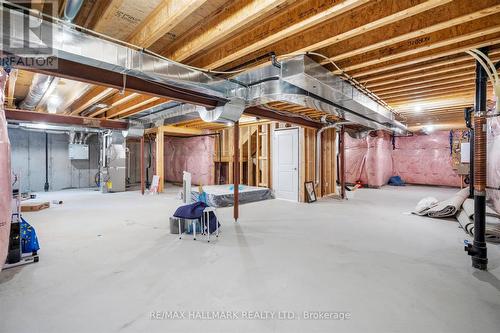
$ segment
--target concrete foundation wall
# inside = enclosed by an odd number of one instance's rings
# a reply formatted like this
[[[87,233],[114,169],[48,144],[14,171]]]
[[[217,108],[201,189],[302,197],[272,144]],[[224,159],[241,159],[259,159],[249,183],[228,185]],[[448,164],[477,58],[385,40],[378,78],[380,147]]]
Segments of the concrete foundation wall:
[[[98,171],[99,150],[97,134],[92,136],[88,139],[89,148],[89,160],[70,160],[68,146],[69,142],[69,138],[67,134],[54,134],[50,133],[48,136],[48,142],[49,190],[58,190],[70,188],[82,188],[95,187],[94,177]],[[13,128],[9,128],[8,132],[11,144],[12,171],[18,175],[21,186],[21,191],[25,192],[30,191],[43,191],[45,182],[45,133],[41,132],[28,131],[21,129]]]

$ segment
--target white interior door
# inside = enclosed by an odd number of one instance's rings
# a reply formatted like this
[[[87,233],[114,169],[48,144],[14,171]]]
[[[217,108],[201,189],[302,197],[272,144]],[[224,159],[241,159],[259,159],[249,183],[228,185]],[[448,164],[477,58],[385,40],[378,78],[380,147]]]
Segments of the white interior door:
[[[299,189],[298,185],[299,175],[299,159],[298,157],[299,145],[298,141],[299,137],[299,133],[298,128],[275,130],[273,137],[273,187],[275,192],[276,198],[289,200],[298,201],[299,197]]]

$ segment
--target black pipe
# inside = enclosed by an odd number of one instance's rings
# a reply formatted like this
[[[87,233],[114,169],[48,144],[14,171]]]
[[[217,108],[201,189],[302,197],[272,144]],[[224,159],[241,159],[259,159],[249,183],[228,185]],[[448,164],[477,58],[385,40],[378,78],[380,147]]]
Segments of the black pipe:
[[[474,157],[474,144],[473,146],[474,138],[474,133],[472,123],[471,121],[472,117],[472,113],[474,109],[472,107],[464,108],[464,115],[466,126],[469,130],[469,179],[468,183],[469,187],[469,197],[471,200],[474,196],[473,184],[474,174],[474,167],[473,163]]]
[[[487,76],[486,72],[479,62],[476,61],[475,109],[474,125],[474,150],[480,158],[472,162],[477,165],[474,167],[477,178],[470,186],[474,185],[474,223],[473,244],[468,244],[465,249],[472,258],[472,267],[482,270],[487,270],[487,251],[485,237],[486,211],[486,203],[485,180],[486,167],[485,162],[481,160],[486,158],[482,152],[485,154],[486,137],[485,130],[485,121],[487,90]],[[486,55],[488,54],[488,48],[479,49]]]
[[[45,178],[44,191],[47,192],[49,191],[48,170],[48,134],[46,131],[45,136]]]

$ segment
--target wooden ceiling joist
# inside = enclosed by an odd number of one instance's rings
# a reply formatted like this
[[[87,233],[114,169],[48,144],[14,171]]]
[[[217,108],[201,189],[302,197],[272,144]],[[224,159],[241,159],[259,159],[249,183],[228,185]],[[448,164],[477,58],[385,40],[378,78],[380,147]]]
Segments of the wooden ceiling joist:
[[[96,86],[85,93],[72,104],[69,107],[67,112],[71,115],[78,115],[93,104],[98,103],[102,99],[108,96],[113,93],[114,89],[100,86]]]
[[[372,31],[361,36],[357,36],[345,42],[339,43],[320,50],[317,52],[328,55],[334,55],[330,59],[337,61],[352,57],[403,42],[416,46],[431,40],[430,34],[445,29],[468,22],[482,18],[500,11],[500,5],[497,0],[488,0],[471,2],[469,1],[459,0],[436,7],[414,16],[400,20],[384,27]]]
[[[186,0],[182,1],[176,0],[166,0],[161,2],[158,6],[140,25],[133,35],[129,37],[128,42],[135,45],[145,48],[149,47],[166,34],[173,30],[174,28],[184,20],[188,19],[191,14],[209,0]]]
[[[118,116],[119,119],[123,119],[132,116],[136,114],[147,110],[161,104],[168,102],[169,100],[162,98],[156,98],[158,99],[153,99],[149,102],[140,106],[141,107],[134,108],[122,113]]]
[[[187,36],[181,39],[182,44],[177,43],[178,47],[164,51],[165,55],[177,61],[183,61],[197,53],[202,51],[222,41],[246,27],[275,12],[289,1],[285,0],[261,0],[259,1],[238,1],[228,8],[219,16],[214,19],[206,26],[199,27]]]
[[[480,20],[481,26],[480,30],[467,31],[473,29],[474,26],[472,22],[441,31],[426,35],[424,38],[434,42],[428,43],[424,42],[417,47],[406,42],[402,42],[389,47],[351,58],[345,61],[340,62],[339,65],[344,71],[350,71],[371,66],[386,61],[390,61],[414,55],[421,51],[430,51],[458,43],[494,34],[500,32],[500,15],[493,15]]]
[[[431,93],[442,92],[452,92],[456,89],[465,88],[470,88],[475,86],[475,82],[459,82],[461,83],[447,85],[442,87],[428,88],[424,90],[418,89],[411,91],[393,93],[383,96],[384,101],[387,101],[393,98],[404,97],[415,95]],[[382,95],[378,95],[379,97]]]
[[[268,46],[278,42],[288,37],[301,32],[314,26],[331,19],[368,2],[370,0],[347,0],[343,1],[333,0],[317,0],[315,1],[303,1],[284,12],[278,13],[269,19],[249,30],[242,33],[213,50],[209,50],[206,54],[201,55],[193,61],[200,66],[211,68],[217,68],[260,50]],[[198,62],[201,57],[203,62]]]
[[[106,111],[106,118],[112,118],[117,117],[128,112],[139,108],[153,102],[157,101],[160,98],[144,95],[136,95],[125,102]]]
[[[395,87],[391,87],[384,89],[379,90],[374,93],[384,95],[382,94],[396,93],[418,89],[430,88],[434,88],[440,86],[445,86],[449,84],[459,83],[465,81],[470,80],[471,77],[468,73],[463,75],[451,78],[442,78],[428,82],[418,83],[420,82],[415,82],[408,84]]]
[[[96,117],[101,115],[114,108],[118,107],[127,102],[135,98],[140,95],[136,93],[128,91],[125,91],[123,94],[119,92],[115,92],[112,96],[110,96],[102,101],[102,104],[106,107],[95,110],[87,116]]]
[[[323,47],[357,36],[407,17],[420,13],[445,3],[450,2],[450,0],[419,0],[415,1],[411,0],[401,0],[397,1],[387,0],[382,0],[378,1],[370,1],[362,6],[357,6],[351,10],[332,19],[290,36],[286,35],[278,41],[268,45],[260,50],[256,53],[251,53],[241,58],[236,62],[227,63],[226,66],[230,67],[254,59],[257,55],[261,55],[272,51],[279,55],[283,55],[296,52],[301,52],[317,50]],[[211,63],[219,62],[222,51],[213,50],[209,55],[203,57],[203,59],[195,63],[197,66],[212,67]]]
[[[366,75],[353,74],[354,77],[366,84],[376,81],[385,81],[388,79],[392,79],[403,78],[408,75],[412,75],[420,73],[425,73],[429,71],[437,70],[455,66],[460,66],[466,64],[470,64],[473,66],[475,63],[473,58],[464,53],[458,53],[432,60],[424,61],[420,63],[385,71],[380,73],[370,75]],[[493,57],[500,55],[500,49],[493,48],[489,53]]]
[[[469,41],[460,42],[452,45],[443,47],[438,49],[414,54],[403,58],[396,62],[388,61],[384,61],[372,66],[367,67],[370,69],[361,69],[357,72],[355,71],[351,73],[354,77],[368,75],[370,74],[379,73],[405,66],[411,66],[426,61],[433,60],[452,55],[460,54],[471,49],[484,47],[494,45],[500,43],[500,33],[496,33],[491,35],[479,37]]]

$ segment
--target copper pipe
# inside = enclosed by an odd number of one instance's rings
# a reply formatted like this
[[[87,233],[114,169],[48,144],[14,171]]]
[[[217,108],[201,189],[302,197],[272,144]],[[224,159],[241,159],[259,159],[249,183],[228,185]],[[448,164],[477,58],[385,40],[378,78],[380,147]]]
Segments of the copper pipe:
[[[486,188],[486,122],[486,118],[484,112],[476,112],[474,119],[474,172],[474,188],[476,192],[484,192]]]

